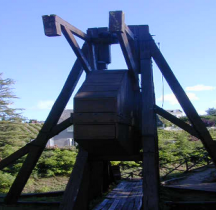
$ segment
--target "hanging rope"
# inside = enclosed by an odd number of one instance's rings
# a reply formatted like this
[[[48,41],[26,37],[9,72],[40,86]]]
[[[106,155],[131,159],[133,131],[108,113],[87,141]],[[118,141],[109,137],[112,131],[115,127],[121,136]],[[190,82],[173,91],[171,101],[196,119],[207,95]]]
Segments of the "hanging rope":
[[[162,73],[162,109],[164,105],[164,77]],[[160,51],[160,42],[158,42],[158,47]]]

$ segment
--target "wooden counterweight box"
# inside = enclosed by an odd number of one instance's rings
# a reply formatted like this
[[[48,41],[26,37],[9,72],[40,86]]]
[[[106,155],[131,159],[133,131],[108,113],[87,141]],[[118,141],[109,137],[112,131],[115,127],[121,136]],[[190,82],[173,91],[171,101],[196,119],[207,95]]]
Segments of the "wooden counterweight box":
[[[78,144],[91,154],[98,155],[104,155],[108,156],[117,155],[129,155],[138,154],[140,147],[140,133],[137,124],[139,116],[139,98],[140,94],[139,91],[134,91],[132,85],[131,77],[129,75],[129,71],[125,70],[104,70],[102,71],[94,71],[89,73],[85,81],[74,98],[74,137]]]

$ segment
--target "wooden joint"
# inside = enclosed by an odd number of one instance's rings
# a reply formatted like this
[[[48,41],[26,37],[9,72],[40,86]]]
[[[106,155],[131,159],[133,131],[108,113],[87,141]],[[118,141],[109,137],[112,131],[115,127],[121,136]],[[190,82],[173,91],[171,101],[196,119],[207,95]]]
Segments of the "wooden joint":
[[[61,26],[63,26],[69,29],[73,34],[86,41],[90,40],[89,39],[88,35],[83,32],[77,28],[65,21],[63,19],[56,15],[52,15],[48,16],[49,15],[45,15],[43,16],[42,16],[44,27],[45,35],[50,37],[55,36],[61,36]]]
[[[85,55],[84,54],[80,48],[74,36],[73,35],[73,34],[70,29],[66,26],[63,26],[62,24],[61,28],[64,35],[66,39],[76,55],[83,67],[87,74],[88,73],[93,70],[91,68],[91,67],[88,62]]]
[[[130,29],[125,23],[125,16],[123,12],[121,11],[111,11],[109,14],[109,30],[110,32],[114,32],[118,34],[119,33],[126,33],[130,38],[134,40],[134,35],[132,31]]]
[[[121,11],[113,11],[109,12],[109,30],[112,32],[118,32],[123,33],[125,30],[125,16],[123,12]]]
[[[57,22],[56,21],[56,16],[54,15],[49,15],[51,16],[45,15],[43,16],[42,16],[44,27],[44,31],[46,36],[52,37],[53,36],[61,36],[61,27],[59,23]]]

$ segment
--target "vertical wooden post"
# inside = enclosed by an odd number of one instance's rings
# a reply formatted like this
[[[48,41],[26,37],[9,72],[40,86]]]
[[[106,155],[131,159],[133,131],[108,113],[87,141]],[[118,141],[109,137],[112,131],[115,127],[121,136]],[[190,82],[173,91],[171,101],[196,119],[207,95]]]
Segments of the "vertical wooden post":
[[[84,210],[88,209],[88,203],[89,197],[88,199],[89,193],[88,194],[89,186],[89,172],[90,174],[89,168],[88,157],[88,153],[82,149],[80,149],[80,150],[77,157],[75,165],[68,183],[60,206],[60,210],[80,210],[80,209]]]
[[[159,210],[159,176],[158,153],[158,142],[156,130],[157,129],[156,124],[156,115],[154,111],[155,99],[153,80],[152,62],[151,59],[148,42],[148,38],[149,30],[148,26],[139,26],[140,63],[141,76],[142,94],[142,133],[143,155],[143,210]]]

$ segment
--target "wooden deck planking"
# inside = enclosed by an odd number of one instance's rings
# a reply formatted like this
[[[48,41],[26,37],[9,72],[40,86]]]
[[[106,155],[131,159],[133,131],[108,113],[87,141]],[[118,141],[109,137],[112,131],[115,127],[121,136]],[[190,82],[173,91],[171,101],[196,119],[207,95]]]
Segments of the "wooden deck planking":
[[[140,180],[134,180],[130,181],[124,181],[122,182],[108,194],[102,202],[96,206],[93,210],[140,210],[142,206],[142,195],[143,197],[142,190],[142,181]]]

